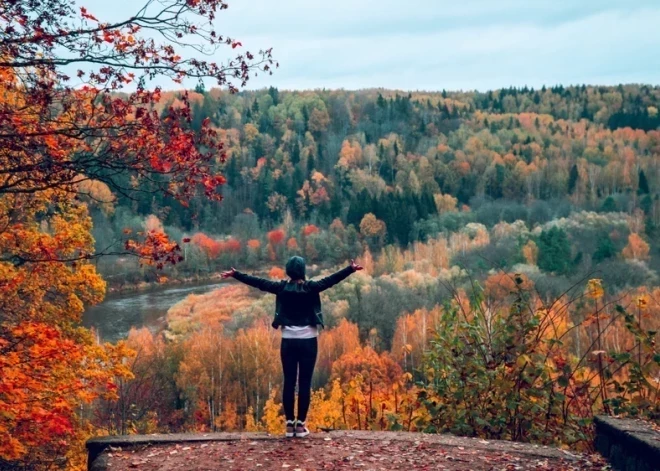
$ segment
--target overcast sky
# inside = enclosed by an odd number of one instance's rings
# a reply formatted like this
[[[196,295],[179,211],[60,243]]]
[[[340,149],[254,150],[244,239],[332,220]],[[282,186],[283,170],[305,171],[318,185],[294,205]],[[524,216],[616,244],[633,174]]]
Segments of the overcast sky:
[[[294,0],[228,0],[229,9],[219,13],[216,23],[217,32],[235,37],[250,51],[272,47],[280,66],[275,75],[253,81],[251,89],[272,85],[284,89],[337,88],[353,89],[379,87],[413,90],[491,89],[511,86],[569,84],[660,83],[660,0]],[[132,12],[141,0],[77,0],[101,19]]]

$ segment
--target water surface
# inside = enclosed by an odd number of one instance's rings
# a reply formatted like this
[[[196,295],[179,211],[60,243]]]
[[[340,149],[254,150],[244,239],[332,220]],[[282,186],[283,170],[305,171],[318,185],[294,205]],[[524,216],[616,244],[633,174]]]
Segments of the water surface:
[[[102,340],[113,342],[125,338],[132,327],[139,328],[145,326],[154,331],[159,330],[165,326],[165,317],[169,308],[189,295],[205,293],[223,286],[217,282],[212,283],[180,285],[167,288],[159,288],[144,292],[135,292],[109,295],[101,304],[88,308],[83,315],[83,325],[95,329]]]

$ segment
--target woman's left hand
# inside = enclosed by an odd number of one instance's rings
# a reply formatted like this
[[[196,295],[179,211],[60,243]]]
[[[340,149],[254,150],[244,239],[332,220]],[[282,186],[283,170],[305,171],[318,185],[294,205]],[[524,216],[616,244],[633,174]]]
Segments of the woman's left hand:
[[[356,263],[355,260],[351,260],[351,267],[352,267],[354,271],[358,271],[363,270],[364,267]]]
[[[236,272],[235,268],[232,267],[231,270],[223,272],[221,275],[222,278],[225,279],[229,278],[233,278]]]

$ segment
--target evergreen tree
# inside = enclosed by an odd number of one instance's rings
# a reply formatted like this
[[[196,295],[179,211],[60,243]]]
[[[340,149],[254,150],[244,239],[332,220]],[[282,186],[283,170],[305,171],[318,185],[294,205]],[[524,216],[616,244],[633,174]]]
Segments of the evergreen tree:
[[[494,174],[490,174],[487,181],[486,188],[486,193],[490,196],[495,199],[502,198],[503,194],[503,189],[505,178],[507,171],[504,166],[500,164],[496,164]]]
[[[300,144],[297,138],[295,138],[292,145],[291,153],[290,158],[292,165],[297,166],[300,162]]]
[[[212,123],[217,124],[217,118],[218,104],[216,100],[209,94],[204,94],[204,98],[202,103],[201,112],[202,119],[209,117]]]
[[[614,212],[618,211],[618,208],[615,199],[610,196],[608,196],[604,201],[601,207],[601,212]]]
[[[568,184],[568,193],[572,195],[575,191],[578,182],[580,177],[579,176],[579,172],[576,164],[574,164],[571,168],[570,170]]]
[[[539,268],[547,272],[559,274],[561,275],[566,274],[570,271],[572,261],[570,244],[566,232],[562,229],[555,226],[548,230],[544,230],[539,236],[536,243],[538,248],[538,259],[537,264]]]
[[[277,106],[279,103],[279,90],[276,88],[271,86],[268,91],[268,93],[271,97],[273,102],[273,106]]]
[[[642,194],[649,194],[650,192],[647,178],[646,177],[645,173],[641,168],[639,171],[639,181],[637,193],[641,195]]]
[[[304,170],[302,165],[295,165],[292,180],[292,185],[290,189],[290,192],[286,193],[288,199],[291,203],[295,201],[297,196],[297,191],[302,188],[305,178]]]
[[[351,200],[347,217],[347,224],[351,224],[358,227],[365,214],[372,213],[375,211],[371,196],[370,195],[367,190],[362,190],[355,198]]]
[[[599,263],[606,259],[612,258],[616,256],[618,252],[613,242],[608,234],[603,234],[599,239],[597,249],[592,258],[594,263]]]
[[[194,131],[198,132],[201,130],[202,124],[205,118],[203,113],[202,106],[196,102],[192,105],[190,126]]]
[[[340,190],[336,189],[332,194],[330,202],[330,213],[331,219],[340,218],[342,214],[342,199],[340,194]]]
[[[445,103],[442,108],[441,113],[441,115],[443,119],[449,119],[451,112],[447,104]]]
[[[311,176],[313,172],[316,168],[316,164],[314,156],[311,152],[308,156],[307,159],[307,177]]]
[[[647,216],[651,213],[653,206],[653,200],[651,196],[652,195],[646,194],[640,200],[639,205],[640,209],[642,209]]]

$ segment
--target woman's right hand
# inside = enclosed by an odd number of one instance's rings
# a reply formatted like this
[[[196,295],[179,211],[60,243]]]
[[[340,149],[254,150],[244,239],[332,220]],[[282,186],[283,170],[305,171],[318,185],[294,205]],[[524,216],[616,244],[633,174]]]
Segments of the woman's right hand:
[[[360,265],[355,262],[355,260],[351,260],[351,267],[352,267],[354,271],[358,271],[363,270],[363,266]]]
[[[229,271],[226,271],[221,274],[222,279],[233,278],[236,272],[235,268],[232,267]]]

